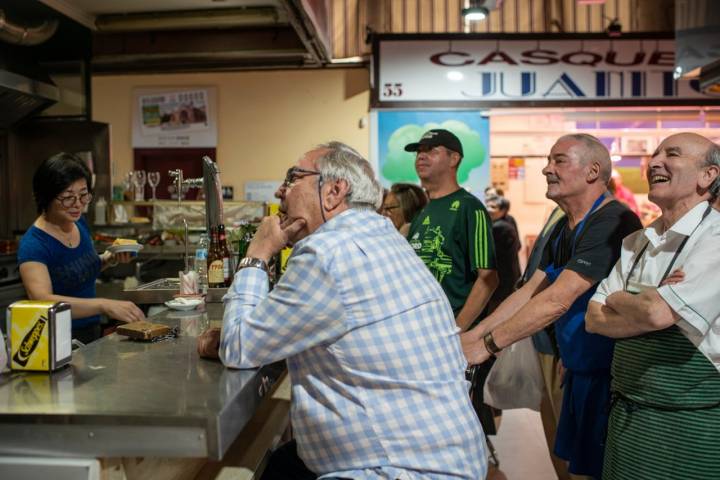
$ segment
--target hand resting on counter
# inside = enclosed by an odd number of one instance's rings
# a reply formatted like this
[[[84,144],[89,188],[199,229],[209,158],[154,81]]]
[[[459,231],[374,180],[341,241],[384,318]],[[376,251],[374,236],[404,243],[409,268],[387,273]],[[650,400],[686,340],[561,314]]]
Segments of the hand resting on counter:
[[[102,313],[112,319],[127,323],[142,321],[147,320],[142,310],[132,302],[128,301],[106,299],[102,299],[101,307]]]
[[[206,330],[198,336],[197,345],[197,350],[200,357],[204,358],[219,359],[219,349],[221,333],[221,328],[214,327]]]

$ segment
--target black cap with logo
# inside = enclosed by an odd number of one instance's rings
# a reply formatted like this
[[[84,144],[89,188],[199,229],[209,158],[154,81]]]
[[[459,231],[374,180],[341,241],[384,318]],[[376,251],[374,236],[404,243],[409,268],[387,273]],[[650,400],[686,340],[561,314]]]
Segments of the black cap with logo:
[[[461,142],[454,134],[447,130],[443,129],[431,129],[423,134],[420,140],[417,142],[406,145],[404,149],[409,152],[417,151],[420,147],[425,145],[430,147],[443,146],[450,150],[457,152],[463,157],[463,150]]]

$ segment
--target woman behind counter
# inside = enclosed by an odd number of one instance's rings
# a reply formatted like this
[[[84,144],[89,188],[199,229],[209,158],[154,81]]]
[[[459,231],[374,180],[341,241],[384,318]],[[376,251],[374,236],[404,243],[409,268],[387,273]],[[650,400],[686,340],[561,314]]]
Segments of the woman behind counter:
[[[84,343],[88,343],[101,337],[100,314],[124,322],[132,322],[146,319],[143,313],[133,302],[96,298],[95,282],[101,271],[120,262],[126,263],[132,260],[129,253],[114,254],[108,251],[100,255],[96,253],[87,223],[82,216],[84,208],[92,199],[90,170],[78,157],[67,153],[59,153],[44,161],[33,176],[33,192],[39,216],[21,239],[18,254],[19,271],[29,298],[33,300],[68,302],[72,308],[72,337]]]

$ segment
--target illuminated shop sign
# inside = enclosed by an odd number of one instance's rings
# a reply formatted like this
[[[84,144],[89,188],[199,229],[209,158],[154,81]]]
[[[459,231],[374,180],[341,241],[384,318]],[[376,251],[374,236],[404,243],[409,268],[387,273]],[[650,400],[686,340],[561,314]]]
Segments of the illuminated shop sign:
[[[715,103],[719,98],[702,93],[696,80],[674,80],[675,49],[673,40],[632,39],[542,40],[418,40],[380,40],[376,47],[376,102],[380,107],[384,103],[401,104],[407,102],[430,104],[434,102],[451,103],[455,102],[486,103],[492,105],[507,105],[520,102],[536,105],[578,103],[636,104],[649,100],[665,103]]]

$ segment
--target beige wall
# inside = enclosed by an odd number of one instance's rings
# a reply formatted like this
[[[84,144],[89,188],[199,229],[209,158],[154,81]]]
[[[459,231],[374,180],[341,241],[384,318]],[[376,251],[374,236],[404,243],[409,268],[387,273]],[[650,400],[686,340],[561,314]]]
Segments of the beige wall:
[[[340,140],[350,145],[367,157],[369,149],[369,129],[365,120],[360,127],[360,120],[367,117],[369,101],[369,75],[366,69],[327,69],[323,70],[304,70],[152,75],[94,76],[92,83],[93,120],[111,124],[111,145],[113,183],[117,183],[134,166],[131,139],[131,119],[132,89],[138,87],[215,86],[218,90],[218,136],[217,155],[223,185],[234,185],[236,199],[242,198],[245,180],[278,180],[283,178],[285,170],[305,151],[317,144],[330,140]]]

